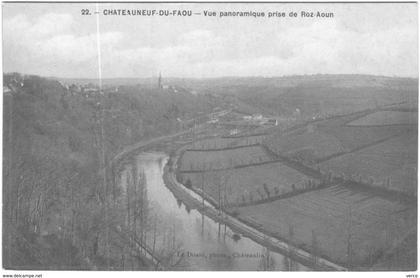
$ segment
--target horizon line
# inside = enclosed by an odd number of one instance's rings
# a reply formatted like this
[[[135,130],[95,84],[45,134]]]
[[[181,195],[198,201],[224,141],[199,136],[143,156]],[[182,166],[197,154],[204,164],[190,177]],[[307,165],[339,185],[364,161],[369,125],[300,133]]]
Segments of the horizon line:
[[[281,78],[296,77],[300,76],[304,77],[317,76],[336,76],[340,75],[349,76],[371,76],[385,78],[400,78],[419,79],[418,73],[416,76],[408,76],[386,75],[367,73],[316,73],[312,74],[299,74],[277,75],[266,76],[260,75],[230,75],[207,77],[192,77],[166,76],[162,75],[164,79],[211,79],[234,78],[238,79],[243,78],[268,78],[266,79],[275,78]],[[53,76],[49,76],[38,74],[18,72],[16,71],[9,72],[3,72],[3,74],[13,74],[15,73],[23,75],[32,76],[37,76],[52,79],[74,79],[95,80],[126,79],[149,79],[158,78],[159,74],[149,76],[137,77],[105,77],[101,78],[95,77],[71,77]]]

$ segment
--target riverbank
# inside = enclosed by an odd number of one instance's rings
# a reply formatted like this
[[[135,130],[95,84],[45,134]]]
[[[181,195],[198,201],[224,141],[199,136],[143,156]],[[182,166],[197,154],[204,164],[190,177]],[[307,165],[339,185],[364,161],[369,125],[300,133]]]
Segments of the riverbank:
[[[285,207],[283,202],[277,202],[269,207],[258,203],[256,208],[248,209],[225,208],[221,212],[218,202],[205,193],[203,200],[200,188],[190,188],[182,184],[182,179],[178,182],[176,173],[179,171],[180,165],[179,159],[184,151],[190,147],[191,140],[200,140],[195,136],[183,138],[179,134],[163,138],[159,138],[155,141],[139,144],[126,154],[132,156],[141,151],[148,151],[156,149],[170,154],[170,158],[163,171],[163,177],[165,185],[179,202],[178,206],[184,204],[188,212],[193,209],[218,223],[227,225],[234,233],[238,233],[260,245],[294,260],[315,270],[346,270],[346,248],[337,248],[337,242],[342,245],[347,241],[341,237],[347,233],[338,229],[331,234],[327,228],[336,223],[341,223],[346,214],[339,209],[345,209],[345,203],[337,199],[337,205],[331,209],[323,200],[318,200],[320,195],[328,200],[336,197],[336,192],[330,192],[327,190],[338,190],[345,193],[355,193],[342,187],[318,191],[310,195],[288,196],[287,202],[294,202],[295,209],[302,217],[294,218],[298,223],[293,223],[293,227],[298,231],[299,235],[294,235],[293,240],[288,240],[287,228],[290,224],[290,219],[280,219],[282,211],[288,217],[294,213],[293,209]],[[297,168],[308,176],[315,178],[322,178],[322,173],[314,169],[298,164],[291,160],[269,154],[275,159],[280,160],[285,164],[293,168]],[[313,251],[315,244],[311,244],[311,231],[315,242],[320,241],[324,249]],[[359,194],[355,200],[350,199],[356,203],[366,199],[362,196],[361,190],[357,190]],[[317,213],[312,213],[312,200],[318,207]],[[369,209],[363,211],[363,215],[371,216]],[[332,219],[334,212],[339,213],[336,219]],[[376,257],[377,253],[373,253],[369,257]],[[379,204],[383,204],[383,200],[378,200]],[[308,197],[309,201],[300,199]],[[339,224],[339,228],[347,226]],[[278,219],[274,223],[271,219]],[[329,234],[334,236],[325,238]],[[356,264],[360,266],[360,259]],[[371,236],[377,233],[370,232]],[[352,270],[354,265],[349,264]],[[348,196],[344,200],[350,200]],[[360,250],[364,248],[357,246]]]
[[[164,181],[166,186],[170,189],[177,199],[181,200],[189,209],[195,209],[199,211],[215,221],[226,225],[233,231],[251,239],[275,252],[282,254],[298,262],[315,270],[331,271],[344,270],[348,269],[327,259],[317,257],[316,259],[307,251],[292,245],[283,239],[274,236],[262,231],[261,227],[257,227],[258,223],[246,223],[241,219],[235,217],[233,211],[226,211],[221,213],[210,200],[203,200],[199,194],[187,188],[176,180],[175,174],[177,167],[177,162],[181,151],[179,148],[170,159],[164,170]]]

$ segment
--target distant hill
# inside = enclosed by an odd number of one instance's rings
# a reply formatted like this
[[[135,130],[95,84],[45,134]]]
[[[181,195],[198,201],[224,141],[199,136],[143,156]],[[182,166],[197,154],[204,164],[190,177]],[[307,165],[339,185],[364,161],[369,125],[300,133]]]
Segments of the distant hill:
[[[154,78],[106,78],[102,79],[102,85],[107,86],[120,86],[124,85],[128,86],[133,85],[146,85],[152,87],[152,86],[157,87],[157,78],[158,77]],[[49,77],[49,79],[59,81],[65,84],[73,84],[86,85],[90,84],[99,85],[99,79],[85,78],[67,78]]]
[[[163,76],[162,82],[167,86],[175,86],[178,90],[195,94],[205,94],[214,96],[226,102],[235,104],[239,111],[249,114],[260,113],[273,116],[290,117],[297,111],[302,119],[316,118],[339,114],[346,114],[388,104],[403,102],[417,107],[418,97],[418,78],[393,77],[370,75],[348,74],[317,74],[315,75],[299,75],[275,77],[231,77],[209,78],[175,78]],[[147,78],[108,78],[101,80],[104,88],[111,88],[123,86],[134,86],[152,91],[157,88],[158,76]],[[98,79],[74,78],[57,78],[53,77],[49,79],[60,81],[64,84],[95,85],[99,83]]]
[[[417,85],[419,79],[413,78],[380,76],[372,75],[340,74],[336,75],[330,74],[319,74],[317,75],[299,75],[276,77],[230,77],[208,78],[185,78],[163,77],[164,82],[171,84],[176,84],[184,86],[190,86],[197,89],[203,86],[207,86],[211,84],[218,86],[241,86],[245,85],[254,86],[262,85],[266,86],[285,87],[308,86],[358,87],[382,86],[386,87],[391,86],[410,86]],[[146,78],[106,78],[102,79],[102,84],[107,85],[134,85],[138,84],[155,86],[157,83],[158,76]],[[99,83],[98,79],[92,78],[69,78],[49,77],[49,79],[57,80],[65,83],[88,84],[90,83],[95,84]]]
[[[198,87],[211,85],[219,87],[234,86],[254,86],[285,87],[311,87],[318,86],[341,87],[376,87],[380,86],[384,87],[407,86],[417,86],[418,78],[392,77],[371,75],[341,74],[334,75],[332,74],[319,74],[315,75],[299,75],[276,77],[226,77],[218,78],[196,79],[179,79],[181,78],[167,79],[176,83]]]
[[[186,88],[193,87],[197,92],[234,97],[244,104],[252,106],[261,113],[276,116],[291,116],[298,110],[300,117],[307,119],[339,114],[346,114],[388,104],[403,102],[408,103],[417,107],[418,97],[418,79],[410,78],[400,78],[364,75],[314,75],[310,76],[295,76],[272,78],[223,78],[219,79],[195,81],[184,85]]]

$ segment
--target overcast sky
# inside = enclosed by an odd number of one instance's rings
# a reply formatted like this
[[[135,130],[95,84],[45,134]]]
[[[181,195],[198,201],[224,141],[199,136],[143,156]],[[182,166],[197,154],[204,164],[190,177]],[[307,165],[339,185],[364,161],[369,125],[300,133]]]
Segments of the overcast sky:
[[[334,12],[334,19],[309,18],[225,18],[197,16],[186,17],[99,16],[102,78],[119,77],[154,77],[161,71],[163,76],[182,77],[256,76],[277,76],[297,74],[346,73],[414,77],[418,75],[417,40],[417,4],[399,4],[159,4],[101,4],[98,9],[152,9],[163,10],[186,9],[201,13],[205,10],[224,11],[282,11],[287,12],[315,11]],[[82,16],[80,10],[85,8],[95,12],[95,4],[53,4],[3,3],[3,59],[5,72],[13,71],[46,76],[88,78],[98,78],[97,15]]]

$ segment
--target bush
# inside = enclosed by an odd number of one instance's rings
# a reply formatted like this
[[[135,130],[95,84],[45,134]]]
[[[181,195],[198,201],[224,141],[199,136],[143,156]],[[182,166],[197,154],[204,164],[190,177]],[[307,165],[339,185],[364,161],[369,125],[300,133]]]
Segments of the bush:
[[[233,210],[231,214],[233,217],[237,217],[239,214],[239,212],[235,210],[234,211]]]
[[[182,174],[181,176],[178,172],[176,175],[176,178],[179,183],[183,183],[183,181]]]
[[[185,181],[185,186],[190,189],[192,188],[192,183],[190,179],[187,179],[186,183]]]
[[[264,182],[263,187],[264,188],[266,195],[267,193],[267,197],[270,198],[270,192],[268,187]]]

